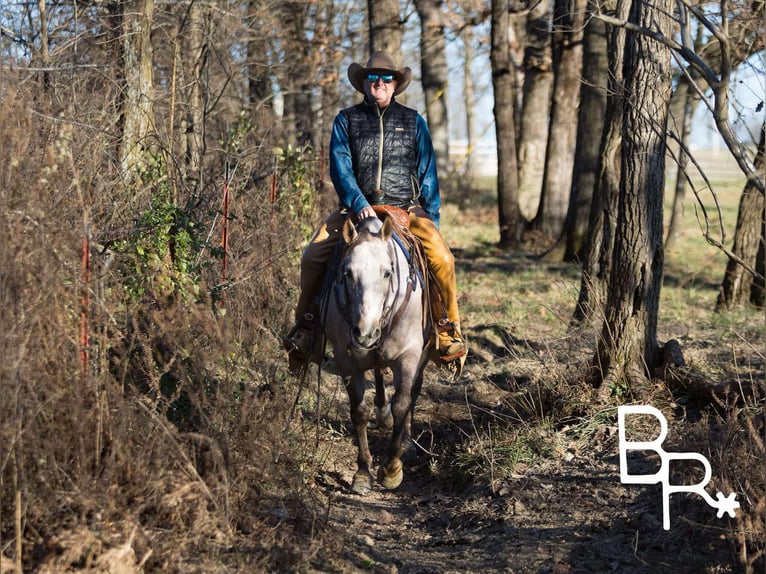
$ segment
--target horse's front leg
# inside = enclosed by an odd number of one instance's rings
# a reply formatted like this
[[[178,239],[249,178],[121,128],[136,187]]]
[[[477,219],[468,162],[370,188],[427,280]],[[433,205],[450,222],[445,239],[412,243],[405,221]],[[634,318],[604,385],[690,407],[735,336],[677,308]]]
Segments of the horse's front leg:
[[[409,444],[409,425],[410,415],[414,402],[413,392],[415,385],[416,374],[395,369],[394,376],[394,382],[396,390],[391,402],[391,407],[393,418],[393,427],[385,464],[380,467],[378,477],[382,485],[388,489],[393,489],[399,486],[403,479],[403,466],[401,458]]]
[[[349,397],[351,419],[356,430],[358,445],[357,470],[353,478],[352,491],[362,495],[372,490],[372,476],[370,470],[372,463],[372,458],[369,448],[367,433],[367,428],[369,417],[369,410],[364,403],[365,383],[363,374],[356,374],[343,380]]]

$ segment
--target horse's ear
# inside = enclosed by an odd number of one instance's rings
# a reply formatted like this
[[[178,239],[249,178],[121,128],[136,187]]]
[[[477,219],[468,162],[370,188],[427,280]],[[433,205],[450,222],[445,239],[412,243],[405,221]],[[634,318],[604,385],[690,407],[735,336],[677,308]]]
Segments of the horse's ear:
[[[349,244],[358,236],[355,226],[349,216],[344,223],[343,232],[343,237],[346,244]]]
[[[392,235],[394,227],[393,228],[393,223],[390,217],[385,217],[382,228],[380,233],[381,237],[384,241],[388,241]]]

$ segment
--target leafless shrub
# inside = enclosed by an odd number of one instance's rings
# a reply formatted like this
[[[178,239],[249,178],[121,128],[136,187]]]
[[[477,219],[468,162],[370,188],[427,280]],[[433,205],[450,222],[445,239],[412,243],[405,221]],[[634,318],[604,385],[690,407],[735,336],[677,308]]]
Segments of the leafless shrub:
[[[285,184],[284,195],[269,203],[268,179],[257,185],[245,179],[234,180],[227,273],[223,277],[220,253],[219,177],[214,172],[191,202],[177,201],[195,221],[201,242],[190,258],[196,273],[173,267],[171,254],[143,278],[140,293],[130,291],[140,255],[124,242],[135,237],[142,216],[157,198],[157,180],[144,190],[122,188],[113,168],[108,135],[87,122],[87,113],[44,116],[23,105],[33,94],[21,83],[3,82],[0,111],[0,227],[0,405],[0,543],[4,572],[8,559],[25,570],[49,572],[96,567],[118,560],[125,571],[210,572],[227,563],[258,570],[285,570],[307,561],[316,550],[321,507],[303,482],[300,464],[304,446],[285,432],[295,390],[282,365],[277,332],[291,319],[285,283],[294,284],[300,235],[293,226],[311,226],[315,208],[310,203],[298,219],[286,211],[295,199]],[[229,554],[235,537],[251,536],[251,546]],[[164,181],[184,191],[188,182],[169,179]]]

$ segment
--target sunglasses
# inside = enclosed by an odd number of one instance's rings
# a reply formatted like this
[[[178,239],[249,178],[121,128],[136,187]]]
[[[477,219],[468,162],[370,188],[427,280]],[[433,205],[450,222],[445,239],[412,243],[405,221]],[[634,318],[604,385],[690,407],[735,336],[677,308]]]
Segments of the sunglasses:
[[[379,79],[383,81],[383,83],[391,83],[394,79],[394,74],[386,74],[368,73],[366,80],[372,84],[376,83]]]

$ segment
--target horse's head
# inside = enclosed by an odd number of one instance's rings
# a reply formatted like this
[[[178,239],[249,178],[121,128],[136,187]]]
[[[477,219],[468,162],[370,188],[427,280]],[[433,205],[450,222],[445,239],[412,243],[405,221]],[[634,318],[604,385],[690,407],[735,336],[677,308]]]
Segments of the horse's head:
[[[347,245],[347,250],[341,264],[339,278],[346,308],[344,312],[350,324],[352,344],[356,348],[366,350],[374,348],[378,343],[386,323],[390,319],[392,307],[396,294],[395,274],[396,270],[394,244],[390,241],[394,226],[388,219],[382,222],[374,217],[360,222],[357,227],[348,219],[343,230],[343,235]]]

